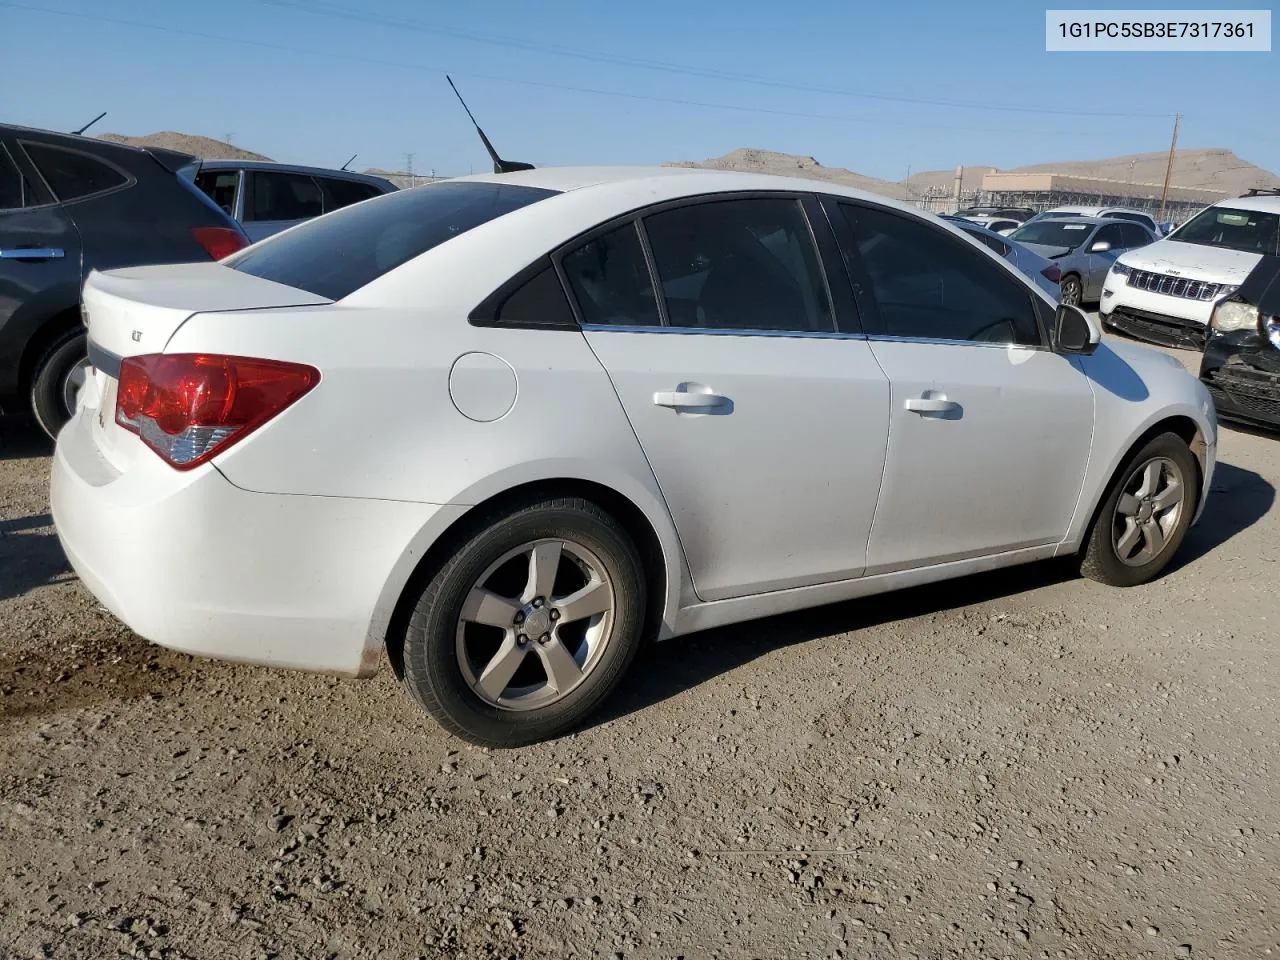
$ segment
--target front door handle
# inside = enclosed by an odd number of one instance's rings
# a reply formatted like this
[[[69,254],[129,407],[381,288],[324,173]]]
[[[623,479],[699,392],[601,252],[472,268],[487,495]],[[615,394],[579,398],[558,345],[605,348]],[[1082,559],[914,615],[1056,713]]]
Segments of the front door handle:
[[[957,402],[938,397],[920,397],[918,398],[908,398],[904,404],[906,410],[923,414],[934,413],[949,413],[957,410],[961,407]]]
[[[654,392],[653,401],[655,405],[676,409],[689,409],[706,410],[726,406],[729,402],[729,398],[718,394],[710,393],[689,392],[677,390]]]
[[[65,257],[64,250],[60,248],[34,247],[20,247],[18,248],[0,248],[0,259],[14,259],[21,260],[30,259],[34,260],[41,259],[56,259]]]

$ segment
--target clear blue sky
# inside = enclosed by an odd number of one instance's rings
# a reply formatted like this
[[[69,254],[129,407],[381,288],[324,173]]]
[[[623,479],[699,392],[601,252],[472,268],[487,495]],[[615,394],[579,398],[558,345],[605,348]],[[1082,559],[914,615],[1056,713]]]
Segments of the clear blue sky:
[[[414,151],[416,171],[455,174],[487,168],[487,158],[443,79],[449,71],[502,154],[541,165],[702,160],[744,145],[815,156],[823,163],[893,180],[912,170],[983,164],[1001,166],[1167,149],[1173,113],[1184,113],[1179,147],[1227,147],[1254,164],[1280,171],[1280,137],[1270,105],[1280,87],[1277,53],[1096,54],[1044,52],[1044,4],[1017,0],[981,4],[908,0],[770,0],[591,0],[491,0],[475,5],[401,0],[0,0],[0,119],[69,130],[108,110],[95,132],[148,133],[167,129],[221,137],[279,160],[337,166],[358,150],[357,167],[403,168],[405,152]],[[869,97],[948,101],[945,105]],[[727,73],[767,81],[750,84]]]

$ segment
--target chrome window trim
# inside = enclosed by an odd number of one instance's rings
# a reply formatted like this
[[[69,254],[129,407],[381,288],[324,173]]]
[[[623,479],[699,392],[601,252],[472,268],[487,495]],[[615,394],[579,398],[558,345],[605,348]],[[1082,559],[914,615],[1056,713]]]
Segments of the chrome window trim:
[[[946,339],[864,334],[838,331],[784,331],[719,328],[677,327],[594,324],[581,324],[580,329],[585,333],[615,332],[633,334],[735,336],[769,338],[858,340],[871,342],[902,343],[1001,349],[1013,349],[1049,353],[1053,352],[1049,347],[1041,345]]]

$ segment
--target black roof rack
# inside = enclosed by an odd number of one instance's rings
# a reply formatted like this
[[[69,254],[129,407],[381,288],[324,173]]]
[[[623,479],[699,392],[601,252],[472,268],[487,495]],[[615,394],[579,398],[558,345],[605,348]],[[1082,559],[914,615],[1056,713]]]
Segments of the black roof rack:
[[[1267,196],[1280,196],[1280,188],[1256,188],[1249,188],[1244,197]]]

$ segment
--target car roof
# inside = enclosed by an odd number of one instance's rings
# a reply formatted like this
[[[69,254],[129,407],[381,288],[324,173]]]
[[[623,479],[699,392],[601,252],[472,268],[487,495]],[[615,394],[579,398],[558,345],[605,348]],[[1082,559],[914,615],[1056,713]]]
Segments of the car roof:
[[[789,191],[847,197],[901,210],[918,217],[927,215],[921,208],[889,197],[821,180],[759,173],[674,166],[584,166],[580,167],[549,167],[503,174],[479,174],[441,181],[436,185],[454,182],[492,182],[548,189],[563,193],[590,190],[603,196],[612,192],[627,193],[649,181],[667,200],[721,192]]]
[[[1216,207],[1227,207],[1244,210],[1274,213],[1280,213],[1280,196],[1274,195],[1259,195],[1224,199],[1212,205]]]
[[[54,141],[60,141],[73,148],[96,150],[119,151],[137,154],[159,152],[171,155],[185,155],[180,152],[159,148],[143,147],[95,137],[53,130],[6,123],[0,123],[0,134],[23,136],[33,136]]]
[[[293,164],[281,163],[273,161],[242,160],[231,158],[199,159],[200,170],[256,170],[317,176],[376,184],[382,186],[392,183],[386,177],[353,171]]]
[[[1091,215],[1054,215],[1046,211],[1047,215],[1041,218],[1041,221],[1050,220],[1057,222],[1098,224],[1107,224],[1117,222],[1111,218],[1107,218]]]

